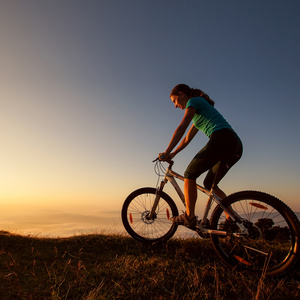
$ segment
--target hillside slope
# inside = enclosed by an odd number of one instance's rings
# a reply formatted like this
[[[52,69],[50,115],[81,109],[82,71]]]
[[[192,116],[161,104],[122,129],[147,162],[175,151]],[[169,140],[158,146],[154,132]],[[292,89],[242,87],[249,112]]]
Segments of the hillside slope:
[[[117,235],[85,235],[59,239],[24,236],[0,232],[0,299],[148,299],[269,299],[300,299],[300,283],[295,276],[291,276],[279,279],[262,279],[258,275],[244,274],[231,270],[226,269],[215,254],[209,240],[194,239],[182,240],[171,240],[164,245],[149,247],[143,245],[128,237]]]

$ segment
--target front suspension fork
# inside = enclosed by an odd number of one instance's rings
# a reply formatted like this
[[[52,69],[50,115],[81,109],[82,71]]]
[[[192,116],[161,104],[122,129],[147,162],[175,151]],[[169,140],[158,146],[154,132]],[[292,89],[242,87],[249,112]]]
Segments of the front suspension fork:
[[[161,181],[161,183],[159,187],[158,189],[157,187],[155,199],[151,210],[148,216],[147,215],[147,219],[154,219],[160,198],[161,193],[164,187],[167,182],[166,178],[165,180]]]

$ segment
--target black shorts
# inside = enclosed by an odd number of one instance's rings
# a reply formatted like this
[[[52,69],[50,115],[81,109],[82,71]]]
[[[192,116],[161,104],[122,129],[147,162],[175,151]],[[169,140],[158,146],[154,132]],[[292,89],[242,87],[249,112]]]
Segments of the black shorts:
[[[204,181],[204,186],[209,189],[210,189],[213,183],[217,169],[222,161],[220,172],[216,184],[221,180],[232,166],[241,158],[243,150],[242,142],[236,133],[231,129],[221,129],[212,133],[208,142],[204,148],[199,151],[190,163],[185,172],[183,176],[187,179],[197,179],[200,175],[209,170],[209,171]]]

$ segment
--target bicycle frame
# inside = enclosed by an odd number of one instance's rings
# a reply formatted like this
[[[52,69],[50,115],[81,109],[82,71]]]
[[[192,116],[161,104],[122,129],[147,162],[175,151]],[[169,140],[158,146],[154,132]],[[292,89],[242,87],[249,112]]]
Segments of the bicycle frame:
[[[213,202],[216,202],[231,219],[236,221],[236,225],[241,229],[241,232],[233,235],[239,236],[248,234],[248,230],[244,226],[240,217],[233,211],[226,208],[222,205],[222,199],[214,193],[213,189],[215,185],[216,179],[218,175],[218,171],[217,173],[214,182],[212,186],[211,191],[197,184],[197,189],[209,196],[201,221],[196,227],[202,232],[212,234],[223,235],[227,235],[227,231],[214,230],[208,229],[203,226],[206,224],[208,215],[211,208]],[[166,171],[164,178],[161,182],[160,186],[157,189],[155,200],[151,211],[148,217],[150,219],[154,218],[155,214],[159,201],[161,193],[166,183],[169,181],[172,185],[176,191],[184,206],[186,206],[184,194],[175,179],[176,178],[184,182],[184,177],[172,170],[173,161],[171,161]]]

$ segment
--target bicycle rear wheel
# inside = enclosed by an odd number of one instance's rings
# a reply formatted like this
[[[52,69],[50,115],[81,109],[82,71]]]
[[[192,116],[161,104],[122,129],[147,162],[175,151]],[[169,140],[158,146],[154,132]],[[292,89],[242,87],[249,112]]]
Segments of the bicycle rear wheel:
[[[214,248],[218,254],[226,264],[239,269],[255,272],[265,272],[265,276],[276,276],[287,272],[293,268],[299,258],[300,246],[299,248],[300,230],[300,226],[297,218],[290,208],[277,198],[265,193],[253,191],[245,191],[233,194],[223,200],[222,204],[226,207],[230,207],[243,219],[243,223],[249,232],[249,236],[240,236],[236,235],[240,230],[235,223],[226,221],[226,217],[224,212],[221,207],[217,206],[212,215],[211,222],[212,229],[215,229],[227,231],[227,236],[223,237],[215,235],[211,235]]]
[[[171,218],[178,215],[178,210],[174,202],[166,193],[162,192],[160,198],[158,206],[156,210],[154,218],[150,219],[148,217],[153,206],[156,195],[156,188],[141,188],[131,193],[124,202],[122,209],[122,221],[125,228],[130,235],[137,240],[144,242],[160,242],[168,240],[173,236],[177,229],[177,225],[172,223]]]

